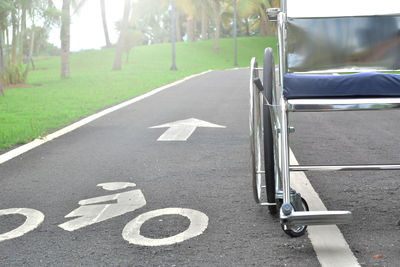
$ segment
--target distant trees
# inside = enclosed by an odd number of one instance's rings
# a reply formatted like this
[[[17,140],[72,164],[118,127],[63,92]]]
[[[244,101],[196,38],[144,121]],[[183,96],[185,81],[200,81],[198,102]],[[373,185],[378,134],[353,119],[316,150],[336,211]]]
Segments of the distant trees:
[[[233,0],[176,0],[176,41],[193,41],[215,38],[215,50],[218,51],[218,42],[220,37],[229,37],[233,36]],[[129,23],[138,25],[137,28],[143,32],[147,39],[147,43],[154,43],[170,41],[170,36],[169,32],[170,28],[170,0],[137,0]],[[237,0],[238,30],[238,36],[265,35],[269,35],[273,34],[272,25],[268,22],[266,14],[266,9],[272,7],[277,7],[280,5],[279,0]]]
[[[253,28],[258,28],[259,30],[259,34],[262,36],[270,35],[273,34],[274,30],[268,22],[268,21],[265,10],[272,7],[276,7],[280,5],[280,1],[278,0],[250,0],[252,3],[252,10],[251,8],[252,16],[257,16],[257,20],[253,20]]]
[[[219,54],[219,41],[220,37],[231,37],[233,34],[233,0],[176,0],[175,16],[176,36],[176,41],[179,42],[183,40],[188,41],[206,40],[210,38],[214,38],[214,52]],[[122,52],[127,50],[128,54],[131,47],[141,44],[151,44],[171,41],[170,8],[171,0],[136,0],[129,19],[129,24],[124,31],[124,22],[119,22],[120,33],[113,70],[120,69],[122,61]],[[279,0],[236,0],[238,5],[238,36],[264,35],[270,35],[274,32],[272,26],[267,20],[266,11],[267,8],[280,6]],[[126,12],[124,12],[124,21]]]
[[[61,56],[61,77],[66,78],[70,77],[70,35],[71,9],[76,13],[88,0],[62,0],[62,10],[56,10],[52,0],[0,0],[0,94],[3,94],[3,86],[10,84],[25,82],[30,69],[33,64],[32,55],[41,49],[56,50],[47,44],[48,31],[52,25],[56,24],[60,25]],[[119,24],[120,34],[117,46],[113,69],[121,69],[123,51],[127,53],[127,61],[132,47],[143,44],[151,44],[171,41],[171,17],[170,0],[136,0],[132,9],[132,0],[125,0],[125,7],[123,18]],[[233,22],[233,0],[176,0],[175,18],[176,34],[176,41],[194,41],[214,38],[214,52],[219,53],[219,38],[232,36]],[[238,36],[265,35],[272,35],[274,31],[267,19],[266,8],[279,6],[279,0],[236,0],[238,7]],[[106,48],[111,46],[107,26],[105,0],[99,0]]]
[[[221,0],[214,0],[215,7],[214,8],[214,16],[215,26],[214,49],[214,53],[219,53],[219,39],[220,35],[221,17]]]
[[[50,25],[56,23],[59,14],[50,0],[2,0],[0,3],[0,88],[0,94],[4,93],[1,87],[10,84],[22,83],[26,81],[33,54],[35,46],[35,35],[41,34],[46,36],[47,32],[42,29],[48,29]],[[30,24],[30,28],[26,27]]]

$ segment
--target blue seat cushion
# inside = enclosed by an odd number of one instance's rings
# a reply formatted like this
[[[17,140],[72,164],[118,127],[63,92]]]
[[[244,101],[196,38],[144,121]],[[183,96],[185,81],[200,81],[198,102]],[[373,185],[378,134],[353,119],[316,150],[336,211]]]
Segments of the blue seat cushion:
[[[284,85],[283,94],[288,99],[311,98],[338,98],[346,97],[350,98],[381,97],[400,97],[400,75],[396,74],[378,73],[372,72],[374,73],[362,73],[343,75],[311,75],[289,74],[285,74],[284,79]]]

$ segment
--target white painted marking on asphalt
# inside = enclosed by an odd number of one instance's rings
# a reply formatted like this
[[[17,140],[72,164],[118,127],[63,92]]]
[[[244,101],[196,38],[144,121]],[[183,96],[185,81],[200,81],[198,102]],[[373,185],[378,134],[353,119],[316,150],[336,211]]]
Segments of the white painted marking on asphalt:
[[[170,128],[162,134],[156,141],[186,141],[190,137],[197,127],[220,128],[225,128],[227,127],[211,123],[193,118],[189,118],[191,119],[182,120],[155,126],[149,128]]]
[[[126,192],[110,195],[92,198],[79,201],[79,205],[82,205],[64,217],[66,218],[79,217],[59,225],[57,225],[61,228],[68,231],[72,231],[100,222],[134,211],[146,205],[146,201],[141,190],[133,190]],[[116,201],[116,203],[102,204],[97,203],[111,202],[109,201]]]
[[[190,209],[180,208],[166,208],[148,212],[140,215],[128,223],[124,228],[122,234],[123,238],[132,244],[144,246],[159,246],[170,245],[181,242],[200,235],[205,231],[208,225],[208,217],[203,213],[199,211]],[[190,220],[190,224],[187,230],[176,235],[170,237],[158,239],[148,238],[140,234],[140,229],[143,224],[148,220],[163,215],[180,215],[186,217]]]
[[[112,191],[118,190],[125,189],[129,187],[136,187],[136,184],[127,182],[112,182],[108,183],[103,183],[96,185],[98,186],[105,190]]]
[[[0,234],[0,242],[22,236],[27,233],[35,229],[43,222],[45,217],[43,213],[37,210],[26,208],[12,208],[0,210],[0,216],[7,215],[12,215],[16,214],[25,216],[26,218],[25,222],[21,225],[15,229],[5,233]]]
[[[27,144],[21,146],[1,155],[0,156],[0,164],[12,159],[24,153],[41,145],[61,136],[89,123],[93,121],[110,113],[140,101],[154,95],[167,89],[182,83],[188,80],[205,74],[212,71],[210,70],[204,72],[186,77],[183,79],[167,85],[161,87],[153,90],[149,92],[126,101],[104,110],[100,112],[87,117],[64,128],[46,136],[42,138],[37,139]]]
[[[360,266],[357,260],[339,229],[336,225],[327,225],[325,226],[308,226],[308,236],[313,246],[319,261],[323,267],[337,267],[335,266],[347,267]],[[327,209],[307,178],[304,172],[291,172],[291,184],[296,191],[301,192],[303,198],[307,200],[310,210],[319,211],[326,211]],[[291,165],[299,165],[292,151],[290,149],[290,157]]]

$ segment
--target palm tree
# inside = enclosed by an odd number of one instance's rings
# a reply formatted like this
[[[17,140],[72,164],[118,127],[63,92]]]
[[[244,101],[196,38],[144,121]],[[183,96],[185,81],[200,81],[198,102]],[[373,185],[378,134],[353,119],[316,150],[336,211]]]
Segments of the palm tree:
[[[26,65],[22,80],[26,81],[31,63],[34,69],[34,64],[32,59],[34,47],[36,40],[39,40],[41,33],[46,32],[52,25],[57,23],[60,17],[58,11],[56,11],[55,7],[52,1],[40,0],[24,0],[25,4],[26,11],[29,16],[31,20],[31,26],[30,30],[26,33],[23,40],[28,41],[29,38],[29,44],[27,45],[28,51],[23,51],[23,43],[21,43],[21,54],[20,56],[22,65],[24,55],[27,56],[26,61]],[[36,26],[36,20],[39,16],[41,24],[40,26]],[[37,33],[39,38],[34,39]],[[23,25],[25,28],[27,26]],[[25,21],[23,24],[27,22]]]
[[[61,77],[64,78],[69,78],[70,74],[70,62],[69,58],[70,50],[70,12],[71,0],[63,0],[62,8],[61,23],[61,31],[60,35],[61,43]]]
[[[218,54],[219,52],[219,39],[220,35],[221,17],[221,0],[214,0],[214,11],[215,29],[214,50],[214,53]]]
[[[61,18],[60,41],[61,39],[61,78],[69,78],[70,74],[70,62],[69,58],[70,52],[70,31],[71,13],[70,15],[71,5],[72,5],[74,9],[74,14],[78,12],[86,2],[88,0],[63,0]]]
[[[14,2],[14,9],[12,9],[11,14],[12,35],[12,50],[11,61],[11,65],[13,68],[16,64],[17,58],[17,54],[18,34],[19,27],[18,12],[19,14],[18,6],[18,2]]]
[[[0,82],[2,78],[1,76],[4,75],[5,71],[5,55],[3,54],[4,48],[4,32],[8,27],[8,23],[7,18],[11,10],[14,8],[11,0],[7,0],[0,2]]]
[[[188,41],[195,41],[196,39],[195,33],[196,21],[196,11],[199,10],[199,1],[197,0],[181,0],[176,3],[180,8],[186,15],[186,32]]]
[[[208,1],[206,0],[201,0],[201,39],[204,40],[208,39],[207,33],[208,25],[208,13],[207,15],[208,7]]]
[[[100,0],[101,13],[103,26],[104,34],[105,34],[106,46],[107,48],[111,47],[111,43],[109,37],[107,24],[106,17],[105,4],[105,0]]]
[[[124,9],[123,19],[122,22],[122,26],[116,50],[116,55],[114,61],[113,70],[119,70],[121,69],[122,61],[122,55],[123,53],[126,36],[129,23],[129,17],[131,6],[131,1],[129,0],[125,0]]]
[[[257,11],[257,4],[253,3],[255,2],[251,0],[244,1],[236,0],[237,4],[237,22],[238,30],[239,34],[243,32],[246,36],[250,36],[249,19],[250,17],[254,16],[255,12],[256,9]],[[226,8],[225,6],[224,14],[223,19],[224,17],[223,24],[226,25],[230,25],[231,21],[233,18],[234,9],[233,4],[232,2],[228,2]]]
[[[278,7],[280,6],[280,1],[278,0],[250,0],[253,4],[254,8],[253,12],[259,16],[259,18],[255,26],[259,28],[260,35],[262,36],[266,36],[272,34],[273,30],[272,26],[268,21],[268,19],[266,13],[267,8]]]

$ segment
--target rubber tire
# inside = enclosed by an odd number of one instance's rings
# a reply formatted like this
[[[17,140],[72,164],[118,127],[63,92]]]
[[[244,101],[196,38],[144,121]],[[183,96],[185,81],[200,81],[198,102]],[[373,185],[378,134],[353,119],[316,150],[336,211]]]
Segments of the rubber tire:
[[[299,237],[304,235],[307,229],[307,225],[304,225],[301,231],[294,231],[290,229],[286,230],[283,229],[283,227],[282,225],[282,230],[288,235],[295,238],[295,237]],[[307,203],[304,198],[301,198],[302,202],[304,208],[303,211],[309,211],[309,207]]]
[[[275,180],[274,149],[274,144],[270,111],[266,103],[265,99],[263,99],[263,122],[264,156],[264,160],[265,178],[267,199],[268,203],[276,203],[275,194],[276,196],[275,184]],[[264,52],[263,67],[263,79],[264,95],[268,102],[272,104],[272,93],[274,80],[273,79],[274,76],[273,73],[275,70],[274,56],[272,48],[266,48]],[[276,214],[278,210],[278,206],[268,206],[270,214]]]

